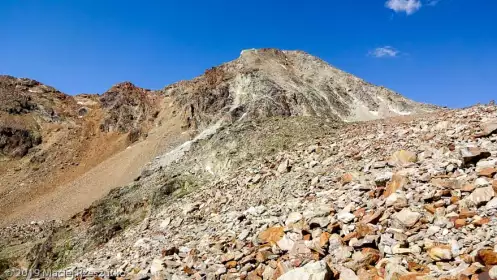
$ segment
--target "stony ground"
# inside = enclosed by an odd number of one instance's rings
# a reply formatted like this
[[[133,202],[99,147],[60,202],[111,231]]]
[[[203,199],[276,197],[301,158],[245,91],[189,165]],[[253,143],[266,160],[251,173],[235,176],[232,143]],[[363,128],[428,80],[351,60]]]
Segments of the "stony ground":
[[[489,105],[451,111],[443,111],[420,117],[408,117],[348,125],[329,137],[302,142],[297,149],[255,160],[190,194],[169,201],[161,208],[146,216],[140,225],[128,229],[97,249],[82,256],[68,268],[98,271],[119,270],[127,279],[396,279],[497,279],[497,216],[497,106]]]

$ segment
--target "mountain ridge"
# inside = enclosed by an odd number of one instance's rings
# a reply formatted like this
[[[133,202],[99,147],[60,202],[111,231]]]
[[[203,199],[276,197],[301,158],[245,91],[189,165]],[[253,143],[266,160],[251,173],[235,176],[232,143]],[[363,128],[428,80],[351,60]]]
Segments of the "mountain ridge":
[[[42,226],[43,236],[29,233],[17,235],[18,227],[0,230],[5,237],[4,250],[0,250],[0,259],[18,265],[27,262],[38,268],[61,267],[121,236],[123,232],[143,223],[140,227],[147,228],[147,219],[169,202],[189,196],[230,176],[234,180],[258,183],[267,178],[234,178],[251,163],[262,161],[267,177],[292,171],[292,161],[281,157],[287,150],[298,151],[306,143],[313,142],[318,150],[321,142],[340,136],[341,132],[364,121],[363,127],[379,123],[407,122],[420,116],[442,113],[439,107],[415,102],[383,87],[377,87],[331,66],[322,60],[300,51],[281,51],[276,49],[244,50],[238,59],[207,70],[203,75],[188,81],[181,81],[157,90],[142,89],[129,82],[118,83],[101,95],[88,94],[69,96],[32,80],[9,78],[12,84],[0,93],[0,98],[12,98],[17,109],[4,112],[9,117],[20,115],[30,119],[41,136],[41,143],[33,142],[21,156],[6,155],[0,163],[0,214],[4,217],[0,224],[57,219],[65,221]],[[362,160],[356,149],[347,152],[345,159]],[[306,161],[304,168],[313,168],[319,161]],[[22,251],[11,247],[11,242],[24,245]],[[298,185],[305,185],[307,181],[300,181],[297,177]],[[330,156],[335,155],[335,148],[331,148]],[[8,143],[22,144],[14,139]]]

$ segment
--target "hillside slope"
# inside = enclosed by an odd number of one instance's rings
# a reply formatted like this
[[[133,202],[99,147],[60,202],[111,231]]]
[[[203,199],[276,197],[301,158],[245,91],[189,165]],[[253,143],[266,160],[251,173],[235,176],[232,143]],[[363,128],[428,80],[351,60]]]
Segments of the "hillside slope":
[[[19,217],[28,222],[33,215],[40,213],[42,209],[33,208],[41,198],[50,205],[54,202],[47,197],[65,189],[65,185],[70,184],[90,170],[138,140],[146,138],[147,133],[154,125],[155,118],[161,110],[163,96],[138,88],[129,83],[118,84],[102,95],[87,95],[69,96],[36,81],[27,79],[20,79],[8,76],[0,76],[0,218],[0,225],[15,220]],[[152,153],[142,161],[141,165],[132,170],[137,173],[142,166],[158,154]],[[124,184],[133,178],[104,187],[101,196],[119,183]],[[79,197],[87,205],[94,201]],[[65,216],[56,215],[51,218],[61,218]],[[20,214],[19,210],[30,215]]]
[[[269,117],[316,117],[333,122],[376,119],[395,115],[408,115],[432,111],[437,107],[417,103],[387,89],[375,86],[331,66],[319,59],[301,51],[282,51],[274,49],[244,50],[239,58],[209,70],[203,75],[190,81],[178,82],[159,91],[144,90],[128,82],[117,84],[101,95],[84,95],[69,96],[36,81],[5,76],[0,76],[0,217],[0,224],[37,219],[63,219],[81,210],[113,188],[130,182],[150,160],[166,151],[173,152],[164,155],[161,161],[157,161],[150,168],[159,168],[170,163],[183,155],[191,143],[185,142],[197,137],[206,137],[225,125]],[[137,141],[146,139],[149,133],[162,136],[152,138],[132,149],[125,149]],[[66,206],[57,211],[48,206],[53,203]],[[78,198],[70,198],[72,193]]]
[[[376,138],[364,131],[383,131],[379,141],[389,146],[390,140],[383,138],[385,131],[401,138],[404,132],[394,132],[392,124],[407,126],[418,120],[423,132],[429,130],[418,116],[428,114],[439,121],[444,115],[438,107],[415,102],[385,88],[375,86],[331,66],[321,60],[303,52],[263,49],[244,51],[238,59],[209,70],[203,75],[190,81],[183,81],[156,91],[141,89],[128,82],[116,85],[102,95],[69,96],[30,80],[6,77],[8,88],[0,95],[7,99],[17,92],[20,97],[3,111],[4,119],[17,118],[30,120],[18,126],[6,121],[1,143],[3,159],[0,163],[0,224],[15,224],[0,230],[0,272],[10,267],[52,268],[73,267],[75,261],[86,267],[93,267],[98,263],[97,269],[118,268],[132,277],[146,277],[157,270],[182,278],[179,268],[189,276],[230,279],[261,272],[269,260],[296,268],[310,260],[308,255],[296,262],[288,247],[278,249],[272,241],[265,244],[255,239],[256,233],[281,222],[281,216],[308,200],[313,201],[317,194],[307,195],[318,187],[333,192],[327,201],[343,190],[334,178],[340,170],[358,162],[369,162],[380,152],[390,152],[390,148],[360,142],[363,136],[372,141]],[[300,234],[316,236],[317,225],[330,234],[336,233],[337,227],[323,229],[330,224],[313,223],[308,229],[305,225]],[[234,249],[241,250],[246,262],[237,257],[225,264],[218,253]],[[275,248],[266,260],[249,259],[258,249]],[[174,247],[171,255],[167,249],[162,259],[153,261],[156,267],[151,268],[151,258],[158,258],[157,251],[161,246]],[[184,257],[188,246],[198,246],[195,251],[187,250],[192,259],[187,267],[175,262]],[[174,214],[173,235],[165,231],[173,217],[158,224],[165,212]],[[273,208],[263,222],[249,221],[247,217],[265,214],[267,207]],[[275,208],[289,198],[303,200],[284,209]],[[365,121],[396,116],[397,118],[363,124],[347,124],[354,121]],[[65,222],[34,222],[26,227],[25,221],[61,219]],[[311,254],[314,260],[325,259],[325,251]],[[355,229],[352,225],[339,231],[342,237]],[[396,139],[392,147],[411,144]],[[102,248],[118,254],[108,257]],[[295,244],[299,230],[291,238]],[[95,255],[105,256],[109,263],[103,260]],[[41,94],[37,87],[45,89]]]
[[[210,279],[318,279],[468,279],[486,279],[495,264],[495,238],[497,187],[497,106],[477,106],[461,110],[441,111],[424,116],[402,117],[337,126],[332,124],[323,130],[319,120],[307,119],[309,125],[299,126],[307,120],[269,119],[257,123],[232,125],[224,128],[211,138],[198,141],[179,163],[144,175],[133,184],[114,190],[107,196],[60,226],[32,225],[31,229],[12,227],[1,231],[8,245],[5,250],[14,250],[13,244],[34,245],[32,237],[37,236],[43,242],[35,246],[28,258],[33,267],[42,268],[55,267],[89,271],[113,271],[129,278]],[[225,149],[226,145],[245,142],[247,137],[259,147],[274,145],[273,153],[254,153],[254,157],[224,171],[222,176],[211,175],[208,171],[180,169],[191,165],[190,156],[206,158]],[[302,137],[294,143],[285,141],[285,130],[290,129]],[[270,135],[280,135],[272,139],[257,136],[259,125],[265,125]],[[275,144],[280,136],[287,146]]]

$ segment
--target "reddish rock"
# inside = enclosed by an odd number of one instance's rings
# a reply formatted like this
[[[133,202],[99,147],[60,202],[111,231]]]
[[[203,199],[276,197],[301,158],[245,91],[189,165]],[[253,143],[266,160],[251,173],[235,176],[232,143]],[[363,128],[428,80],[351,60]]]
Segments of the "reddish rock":
[[[450,203],[453,204],[455,204],[459,202],[460,200],[460,198],[456,196],[452,196],[450,199]]]
[[[466,224],[466,219],[456,219],[454,222],[454,227],[457,229],[464,227]]]
[[[234,268],[237,266],[237,261],[233,261],[235,260],[231,261],[230,261],[225,264],[225,266],[227,269]]]
[[[361,238],[367,235],[373,234],[375,231],[374,227],[371,226],[367,224],[360,222],[356,224],[356,231],[358,235],[358,238]]]
[[[350,183],[354,180],[354,176],[352,174],[348,173],[344,174],[341,178],[341,180],[342,184],[346,184]]]
[[[471,223],[476,226],[481,226],[485,224],[488,224],[490,221],[490,219],[486,217],[485,218],[477,219],[476,219]]]
[[[327,232],[323,232],[320,237],[319,245],[321,249],[322,248],[323,248],[327,246],[329,242],[329,240],[330,234]]]
[[[478,174],[479,176],[483,176],[485,177],[492,178],[496,173],[497,175],[497,168],[491,167],[487,168],[485,168],[479,171]]]
[[[420,264],[410,261],[412,262],[408,262],[408,270],[411,272],[425,273],[429,273],[430,271],[430,269],[425,265]]]
[[[483,250],[479,250],[477,254],[477,258],[482,264],[487,265],[497,265],[497,253],[490,249],[481,249]]]
[[[358,233],[357,232],[354,232],[350,233],[344,236],[342,239],[343,242],[347,242],[351,240],[352,238],[356,238],[358,237]]]
[[[381,217],[384,211],[385,210],[377,210],[377,211],[366,215],[361,221],[362,222],[366,224],[370,223],[372,224],[376,224]]]
[[[406,185],[407,185],[409,181],[408,181],[407,177],[403,176],[399,174],[394,174],[392,177],[391,181],[388,182],[386,188],[385,187],[384,197],[386,198],[397,191],[397,190],[401,189]]]
[[[476,216],[476,212],[474,211],[469,211],[469,210],[465,208],[461,210],[459,214],[459,218],[462,219],[470,218]]]
[[[272,245],[277,244],[275,243],[279,241],[283,238],[284,234],[284,228],[282,227],[276,226],[278,227],[272,227],[267,229],[259,234],[259,240],[265,243],[268,243]]]
[[[358,218],[362,218],[365,214],[366,209],[364,208],[360,208],[356,210],[355,210],[353,214],[354,214],[354,216]]]
[[[430,213],[433,214],[436,212],[436,209],[434,205],[432,204],[426,204],[425,206],[424,204],[424,209]]]
[[[466,192],[471,192],[476,188],[475,186],[471,184],[466,184],[468,185],[464,185],[461,189],[461,191]]]

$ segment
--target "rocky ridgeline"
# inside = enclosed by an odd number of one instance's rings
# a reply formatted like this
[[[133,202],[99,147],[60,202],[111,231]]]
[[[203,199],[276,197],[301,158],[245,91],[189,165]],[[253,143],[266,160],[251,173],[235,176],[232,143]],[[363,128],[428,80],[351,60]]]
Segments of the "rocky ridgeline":
[[[180,198],[173,198],[161,208],[149,213],[140,225],[129,228],[96,250],[86,254],[67,268],[101,271],[122,271],[130,279],[376,279],[497,279],[497,175],[497,106],[476,106],[462,110],[442,111],[421,117],[402,118],[353,124],[344,127],[334,136],[301,144],[298,149],[252,161],[215,182]]]

